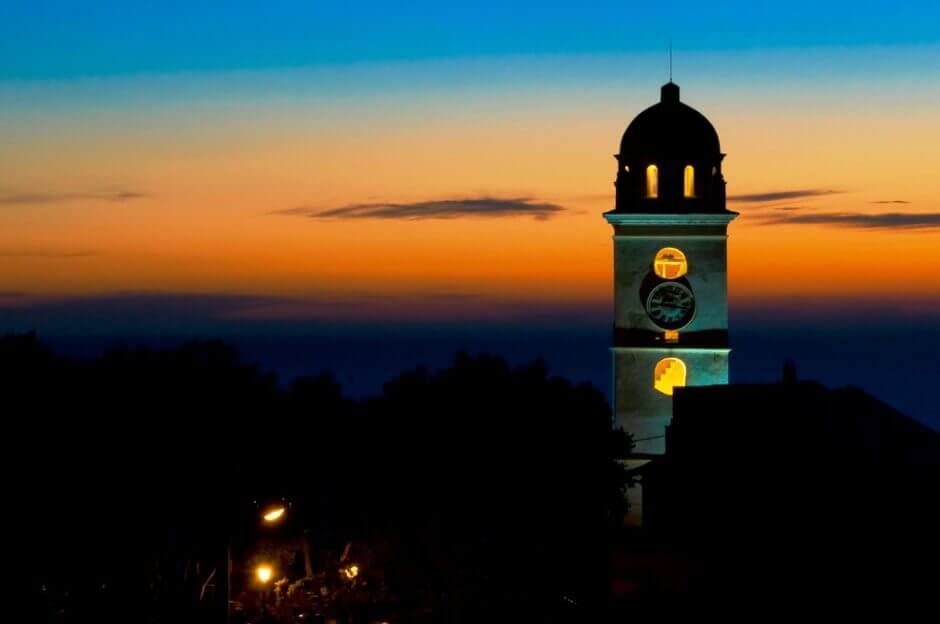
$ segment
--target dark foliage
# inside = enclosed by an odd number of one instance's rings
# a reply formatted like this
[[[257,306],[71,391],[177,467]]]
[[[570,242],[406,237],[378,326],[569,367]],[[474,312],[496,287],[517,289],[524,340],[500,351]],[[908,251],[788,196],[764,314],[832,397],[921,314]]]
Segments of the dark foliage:
[[[275,378],[241,362],[234,348],[216,341],[193,342],[172,350],[122,349],[93,360],[78,361],[57,357],[32,334],[0,339],[0,391],[3,395],[11,501],[18,521],[9,536],[23,565],[24,601],[33,621],[207,621],[219,617],[226,543],[232,535],[232,598],[238,598],[251,588],[245,570],[255,554],[278,540],[257,530],[254,502],[270,496],[288,497],[292,506],[289,536],[304,535],[316,573],[322,576],[354,545],[364,563],[358,599],[347,591],[343,616],[358,622],[381,616],[396,620],[479,621],[526,613],[525,619],[577,619],[602,606],[607,580],[605,541],[609,528],[621,520],[623,475],[612,457],[626,451],[627,439],[610,431],[610,409],[597,389],[551,377],[542,361],[512,369],[501,357],[459,354],[452,368],[436,372],[418,369],[389,380],[381,396],[357,403],[347,399],[328,371],[280,386]],[[282,572],[295,578],[304,575],[295,541],[279,538],[294,553]]]

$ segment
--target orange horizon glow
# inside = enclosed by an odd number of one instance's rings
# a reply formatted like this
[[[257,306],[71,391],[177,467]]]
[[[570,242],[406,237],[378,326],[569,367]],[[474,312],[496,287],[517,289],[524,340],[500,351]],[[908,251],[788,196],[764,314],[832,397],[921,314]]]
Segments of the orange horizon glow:
[[[96,110],[80,110],[66,118],[38,112],[0,118],[0,128],[10,136],[0,147],[3,184],[0,193],[0,291],[47,297],[132,292],[265,295],[298,298],[327,293],[338,297],[394,294],[404,299],[438,293],[477,296],[473,314],[490,314],[487,305],[524,301],[572,304],[611,301],[612,233],[600,214],[612,207],[616,162],[611,156],[626,125],[643,105],[624,105],[599,86],[545,103],[538,89],[485,93],[467,101],[452,93],[430,99],[400,95],[391,106],[356,101],[356,115],[333,103],[254,99],[174,105],[144,104],[122,108],[111,117]],[[817,107],[805,108],[806,88],[779,106],[766,99],[758,105],[705,89],[683,89],[683,98],[713,120],[721,138],[729,197],[803,189],[819,193],[789,200],[728,202],[741,215],[729,228],[729,291],[733,302],[796,298],[940,298],[940,227],[884,228],[823,224],[769,225],[787,214],[881,214],[889,212],[935,212],[940,200],[935,164],[940,163],[940,112],[925,106],[896,111],[889,104],[846,107],[823,98]],[[470,216],[436,219],[328,218],[305,215],[348,205],[478,198],[523,198],[564,208],[548,216]],[[632,99],[651,105],[657,96],[655,83]],[[439,313],[447,317],[460,307],[441,305]]]

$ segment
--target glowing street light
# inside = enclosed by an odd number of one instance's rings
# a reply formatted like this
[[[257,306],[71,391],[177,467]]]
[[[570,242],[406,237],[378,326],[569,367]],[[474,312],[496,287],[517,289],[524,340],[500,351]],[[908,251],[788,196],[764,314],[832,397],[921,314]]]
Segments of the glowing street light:
[[[286,508],[283,506],[278,506],[269,509],[262,517],[265,522],[272,523],[277,521],[283,517],[286,512]]]
[[[273,574],[273,569],[271,566],[264,564],[257,566],[256,573],[257,578],[262,584],[266,584],[272,578]]]

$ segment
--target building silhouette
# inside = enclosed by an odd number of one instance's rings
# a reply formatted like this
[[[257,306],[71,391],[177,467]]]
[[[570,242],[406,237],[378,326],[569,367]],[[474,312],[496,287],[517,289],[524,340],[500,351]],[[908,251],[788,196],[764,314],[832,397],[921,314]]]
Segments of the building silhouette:
[[[772,595],[793,600],[864,595],[871,604],[900,595],[928,596],[934,589],[940,545],[940,498],[940,435],[855,387],[828,389],[813,381],[795,381],[791,370],[780,383],[677,388],[674,397],[674,417],[667,428],[665,454],[634,468],[634,476],[643,482],[642,525],[612,553],[614,592],[626,596],[639,593],[700,592],[715,596]]]

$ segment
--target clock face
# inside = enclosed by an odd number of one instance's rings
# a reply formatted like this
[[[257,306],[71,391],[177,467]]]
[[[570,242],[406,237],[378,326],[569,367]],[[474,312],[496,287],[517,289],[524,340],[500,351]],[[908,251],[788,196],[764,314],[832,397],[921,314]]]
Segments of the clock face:
[[[651,291],[647,301],[647,313],[656,325],[664,329],[671,330],[681,329],[691,321],[695,310],[695,302],[693,294],[689,288],[680,283],[674,282],[666,282],[657,286]]]

